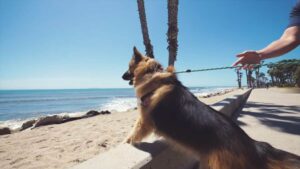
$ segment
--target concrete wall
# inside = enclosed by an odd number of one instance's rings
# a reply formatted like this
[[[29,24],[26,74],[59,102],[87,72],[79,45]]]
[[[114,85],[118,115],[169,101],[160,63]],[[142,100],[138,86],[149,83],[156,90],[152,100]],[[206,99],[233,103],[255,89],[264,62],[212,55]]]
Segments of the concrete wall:
[[[105,153],[99,155],[78,165],[73,167],[72,169],[190,169],[199,168],[197,161],[187,154],[181,152],[177,150],[171,145],[166,144],[163,140],[153,137],[138,145],[134,146],[127,144],[122,144],[113,149],[112,149]],[[251,89],[246,89],[242,94],[233,96],[225,99],[222,101],[212,105],[212,108],[225,114],[235,119],[235,112],[241,109],[249,96],[251,92]]]

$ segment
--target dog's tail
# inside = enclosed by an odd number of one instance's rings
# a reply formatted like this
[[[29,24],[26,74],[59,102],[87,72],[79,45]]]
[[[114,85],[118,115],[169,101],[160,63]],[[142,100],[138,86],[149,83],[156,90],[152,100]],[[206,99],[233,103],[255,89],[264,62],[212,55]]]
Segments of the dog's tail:
[[[170,73],[174,73],[175,71],[175,70],[174,66],[171,65],[167,67],[166,71]]]
[[[269,144],[264,142],[260,142],[256,141],[255,144],[257,151],[261,157],[265,158],[265,159],[267,162],[267,168],[270,169],[300,169],[300,157],[294,154],[281,150],[277,149],[273,147]]]

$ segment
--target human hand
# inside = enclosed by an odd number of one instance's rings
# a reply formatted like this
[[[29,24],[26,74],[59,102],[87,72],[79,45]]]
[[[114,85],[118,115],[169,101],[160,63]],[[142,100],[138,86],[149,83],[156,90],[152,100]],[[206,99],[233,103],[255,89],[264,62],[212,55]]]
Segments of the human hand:
[[[236,66],[240,64],[244,67],[242,68],[250,68],[252,67],[251,64],[259,64],[262,59],[260,55],[257,51],[246,51],[237,55],[238,59],[232,66]]]

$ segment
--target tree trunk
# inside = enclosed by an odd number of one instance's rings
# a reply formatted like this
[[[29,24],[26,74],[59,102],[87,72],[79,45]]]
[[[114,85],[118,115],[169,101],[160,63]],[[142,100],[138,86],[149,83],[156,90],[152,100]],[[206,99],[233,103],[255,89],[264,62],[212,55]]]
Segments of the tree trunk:
[[[249,87],[252,88],[253,86],[252,74],[252,70],[248,70],[248,73],[249,77],[248,75],[249,81]]]
[[[178,27],[177,23],[178,15],[178,0],[168,0],[168,30],[167,34],[168,38],[167,41],[168,41],[169,59],[169,65],[174,65],[175,60],[176,60],[178,45],[177,37],[178,35]]]
[[[271,75],[271,81],[273,87],[274,85],[274,76]]]
[[[258,89],[259,85],[259,74],[258,70],[255,70],[256,82],[256,86]]]
[[[241,74],[239,69],[236,69],[237,77],[238,87],[241,88]]]
[[[250,88],[249,80],[249,76],[248,71],[246,68],[245,71],[246,75],[247,87]]]
[[[261,87],[259,73],[260,75],[260,68],[258,66],[257,71],[257,88],[260,88]]]
[[[144,4],[144,0],[137,0],[138,5],[138,9],[139,15],[141,26],[143,38],[143,42],[145,46],[146,51],[146,55],[149,57],[154,58],[153,47],[151,44],[151,43],[148,32],[147,23],[146,17]]]
[[[242,72],[240,72],[239,75],[239,86],[241,89],[242,85]]]

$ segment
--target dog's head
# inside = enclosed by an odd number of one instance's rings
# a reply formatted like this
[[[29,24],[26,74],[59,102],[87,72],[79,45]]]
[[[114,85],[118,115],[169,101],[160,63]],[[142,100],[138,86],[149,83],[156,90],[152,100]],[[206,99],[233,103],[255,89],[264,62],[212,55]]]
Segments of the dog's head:
[[[132,85],[134,84],[134,79],[137,75],[138,74],[141,76],[145,75],[145,74],[158,72],[163,70],[162,66],[156,61],[152,58],[145,56],[144,56],[138,51],[136,47],[134,47],[133,50],[133,55],[129,63],[129,69],[123,74],[122,78],[125,80],[129,81],[129,84]]]

